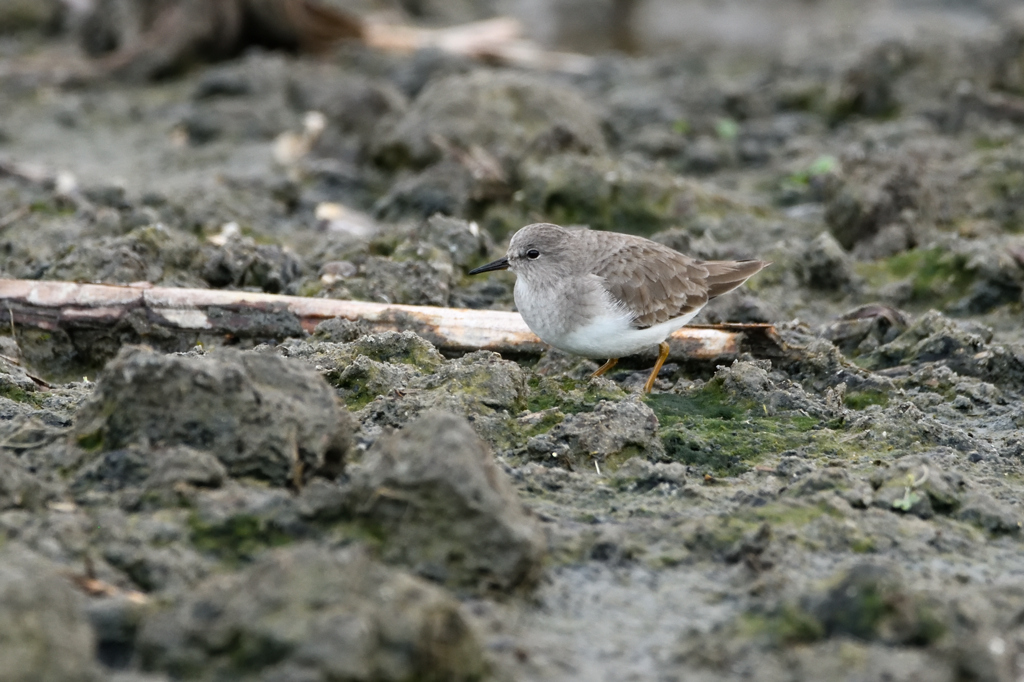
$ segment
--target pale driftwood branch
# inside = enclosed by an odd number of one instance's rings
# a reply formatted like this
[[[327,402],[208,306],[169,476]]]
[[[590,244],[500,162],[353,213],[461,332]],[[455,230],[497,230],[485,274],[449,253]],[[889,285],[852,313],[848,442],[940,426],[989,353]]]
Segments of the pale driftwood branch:
[[[522,32],[521,22],[513,18],[501,17],[443,28],[424,28],[405,25],[380,23],[369,21],[363,24],[363,40],[369,46],[386,51],[404,53],[426,48],[433,48],[468,56],[476,56],[494,46],[520,40]]]
[[[367,45],[385,51],[403,53],[430,48],[461,55],[526,68],[584,74],[592,70],[593,59],[581,54],[547,51],[522,36],[522,24],[517,20],[508,16],[437,29],[368,22],[363,25],[363,40]]]
[[[146,284],[125,286],[85,284],[70,282],[0,279],[0,323],[12,322],[18,326],[69,333],[115,327],[130,319],[135,329],[157,329],[163,334],[222,335],[253,339],[282,338],[309,333],[323,320],[339,317],[360,322],[370,331],[406,330],[418,333],[443,351],[456,353],[483,349],[509,354],[538,354],[547,348],[528,328],[518,313],[495,311],[416,306],[277,295],[236,291],[156,287]],[[726,360],[747,352],[760,357],[781,357],[784,345],[771,325],[717,325],[683,328],[670,337],[672,360]]]

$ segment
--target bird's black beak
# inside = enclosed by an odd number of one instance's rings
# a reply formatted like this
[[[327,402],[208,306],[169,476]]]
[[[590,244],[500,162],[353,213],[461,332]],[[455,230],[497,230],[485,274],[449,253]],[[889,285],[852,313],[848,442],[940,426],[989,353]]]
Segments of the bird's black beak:
[[[479,267],[469,272],[468,275],[473,275],[491,271],[509,269],[509,264],[507,256]]]

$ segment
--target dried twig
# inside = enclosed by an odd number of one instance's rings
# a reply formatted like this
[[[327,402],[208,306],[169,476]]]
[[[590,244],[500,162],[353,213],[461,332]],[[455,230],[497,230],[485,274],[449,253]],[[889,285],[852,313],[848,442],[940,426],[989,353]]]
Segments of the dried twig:
[[[145,341],[147,327],[157,339],[174,333],[182,337],[229,335],[238,338],[277,339],[310,333],[321,321],[337,317],[359,321],[371,331],[408,330],[416,332],[445,352],[465,352],[481,349],[514,354],[538,354],[547,348],[528,328],[518,313],[391,304],[277,295],[237,291],[156,287],[147,284],[128,286],[82,284],[71,282],[0,279],[0,300],[6,304],[13,320],[22,326],[70,333],[112,329],[126,322]],[[737,325],[690,326],[674,333],[669,340],[673,360],[725,361],[746,352],[761,357],[780,357],[784,354],[783,343],[771,325]]]

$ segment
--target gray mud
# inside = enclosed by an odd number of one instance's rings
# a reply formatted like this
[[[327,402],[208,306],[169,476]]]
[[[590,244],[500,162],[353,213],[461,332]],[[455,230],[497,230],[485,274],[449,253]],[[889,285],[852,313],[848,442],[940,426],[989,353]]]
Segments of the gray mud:
[[[0,277],[213,288],[512,311],[512,275],[465,275],[502,253],[511,232],[536,219],[642,234],[703,258],[759,257],[775,263],[740,290],[709,305],[700,321],[774,322],[788,347],[782,359],[742,358],[728,366],[666,365],[651,396],[639,395],[646,371],[634,362],[593,380],[596,364],[556,352],[508,359],[484,350],[448,358],[413,332],[370,334],[358,322],[326,321],[312,334],[269,316],[256,344],[221,338],[178,338],[135,322],[72,337],[0,318],[0,669],[5,680],[539,680],[853,680],[1010,681],[1024,674],[1024,17],[1007,2],[882,2],[852,18],[847,3],[767,3],[776,9],[649,1],[626,31],[608,20],[629,3],[524,3],[517,7],[551,47],[597,50],[590,73],[570,75],[494,67],[432,51],[394,57],[349,44],[316,59],[259,49],[147,83],[68,78],[79,59],[74,17],[59,16],[60,2],[0,6]],[[493,3],[417,3],[415,20],[441,24],[489,16]]]

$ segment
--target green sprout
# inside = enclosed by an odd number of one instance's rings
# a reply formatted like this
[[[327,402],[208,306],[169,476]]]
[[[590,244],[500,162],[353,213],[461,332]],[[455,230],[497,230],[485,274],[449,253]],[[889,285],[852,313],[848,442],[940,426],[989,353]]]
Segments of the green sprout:
[[[721,140],[733,140],[738,136],[740,129],[739,124],[732,119],[726,118],[721,118],[716,123],[715,127],[716,133]]]

